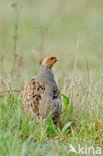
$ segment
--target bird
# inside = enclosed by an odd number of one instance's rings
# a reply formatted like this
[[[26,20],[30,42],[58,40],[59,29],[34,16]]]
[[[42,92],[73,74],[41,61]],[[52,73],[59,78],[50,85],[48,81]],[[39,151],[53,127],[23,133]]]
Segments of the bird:
[[[25,87],[24,92],[23,100],[24,110],[28,113],[30,111],[34,119],[37,117],[40,119],[46,119],[48,115],[52,112],[51,115],[52,119],[55,125],[56,124],[59,122],[61,113],[61,107],[62,103],[61,100],[61,96],[60,91],[56,83],[53,72],[52,73],[52,68],[55,63],[59,60],[57,57],[53,56],[49,56],[44,59],[41,64],[41,68],[37,75],[29,81]]]

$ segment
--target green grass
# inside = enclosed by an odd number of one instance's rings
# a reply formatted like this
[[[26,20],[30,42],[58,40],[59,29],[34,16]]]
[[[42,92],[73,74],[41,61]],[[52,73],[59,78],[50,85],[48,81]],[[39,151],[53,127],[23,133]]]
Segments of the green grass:
[[[8,93],[8,94],[5,98],[0,100],[0,151],[0,155],[10,155],[8,156],[15,155],[42,155],[46,154],[55,155],[55,154],[62,155],[72,155],[69,152],[70,149],[69,144],[72,144],[76,149],[79,143],[81,146],[85,146],[85,145],[97,147],[97,146],[102,147],[103,140],[102,136],[103,132],[103,117],[102,113],[103,111],[103,107],[98,104],[97,103],[97,100],[92,94],[90,99],[89,98],[89,96],[86,100],[89,105],[89,107],[84,104],[84,109],[83,107],[81,112],[80,108],[79,104],[77,110],[74,109],[73,104],[71,104],[66,96],[62,95],[63,97],[62,112],[60,122],[60,127],[58,128],[55,127],[50,116],[47,117],[47,119],[40,122],[36,121],[35,122],[31,119],[31,115],[30,114],[27,116],[23,109],[22,98],[18,99],[17,95],[13,93]],[[94,108],[89,109],[90,105],[89,101],[91,98],[93,102],[97,104],[96,109],[95,110],[91,110]],[[84,98],[83,95],[82,98]]]
[[[14,52],[15,54],[14,45],[15,25],[17,12],[10,6],[14,1],[1,0],[0,3],[0,77],[0,156],[30,156],[34,155],[41,156],[47,155],[50,156],[55,155],[66,156],[79,155],[70,152],[70,144],[78,150],[78,145],[85,147],[86,145],[89,147],[93,146],[96,150],[96,147],[102,147],[103,141],[103,76],[102,72],[103,62],[103,21],[102,14],[103,16],[102,0],[97,0],[91,1],[87,0],[83,1],[79,0],[66,1],[68,0],[60,1],[54,0],[50,1],[46,0],[45,1],[37,0],[36,1],[30,0],[21,0],[18,2],[19,8],[18,16],[19,15],[17,35],[17,59],[15,64],[14,59]],[[43,48],[43,57],[50,55],[56,55],[60,60],[53,68],[54,75],[60,89],[62,97],[62,110],[59,127],[56,128],[51,119],[50,114],[47,119],[43,121],[33,121],[30,114],[27,115],[24,110],[22,102],[22,91],[17,93],[11,91],[7,92],[4,91],[15,89],[21,89],[24,87],[24,83],[32,78],[40,69],[41,52]],[[12,72],[13,67],[14,67],[14,71]]]

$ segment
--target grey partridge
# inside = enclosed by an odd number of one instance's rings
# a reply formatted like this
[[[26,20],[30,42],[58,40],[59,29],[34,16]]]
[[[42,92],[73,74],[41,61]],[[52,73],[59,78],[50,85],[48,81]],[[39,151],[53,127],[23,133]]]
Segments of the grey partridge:
[[[40,118],[45,119],[49,114],[51,110],[52,114],[52,118],[54,123],[56,124],[59,120],[61,112],[61,97],[60,92],[57,85],[52,72],[52,68],[56,61],[58,61],[58,59],[54,56],[50,56],[52,57],[46,57],[42,62],[42,64],[40,72],[29,82],[28,83],[25,87],[24,91],[24,95],[23,102],[25,111],[28,112],[30,111],[35,119],[36,115],[37,116]]]

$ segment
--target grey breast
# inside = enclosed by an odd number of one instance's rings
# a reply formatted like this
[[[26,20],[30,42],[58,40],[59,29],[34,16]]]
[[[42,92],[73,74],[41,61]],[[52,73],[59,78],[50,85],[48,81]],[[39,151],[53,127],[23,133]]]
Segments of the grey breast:
[[[53,99],[52,101],[53,93],[53,87],[56,86],[56,83],[54,79],[54,76],[51,70],[46,67],[42,67],[39,73],[38,74],[35,78],[35,80],[41,82],[45,87],[45,92],[44,92],[42,100],[41,99],[39,109],[40,113],[39,111],[41,117],[45,118],[49,113],[50,110],[53,106]]]

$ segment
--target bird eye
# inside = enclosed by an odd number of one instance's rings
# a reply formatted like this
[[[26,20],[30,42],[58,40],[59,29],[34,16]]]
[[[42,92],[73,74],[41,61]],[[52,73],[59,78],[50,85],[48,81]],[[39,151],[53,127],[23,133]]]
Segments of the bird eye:
[[[55,58],[51,57],[51,61],[52,60]]]

